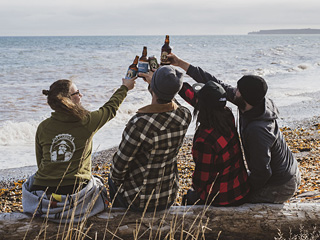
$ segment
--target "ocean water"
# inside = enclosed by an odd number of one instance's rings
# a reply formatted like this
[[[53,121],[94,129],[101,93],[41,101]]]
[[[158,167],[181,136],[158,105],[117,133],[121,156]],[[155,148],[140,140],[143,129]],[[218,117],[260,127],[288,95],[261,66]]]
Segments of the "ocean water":
[[[161,47],[166,36],[78,36],[76,37],[0,37],[0,150],[2,157],[0,161],[0,169],[16,168],[35,165],[34,139],[37,126],[41,121],[50,116],[51,110],[46,103],[46,98],[42,93],[42,89],[47,89],[56,79],[72,79],[83,94],[82,103],[89,110],[96,110],[107,101],[114,91],[120,86],[127,69],[136,55],[141,55],[143,46],[148,46],[148,56],[155,55],[159,60]],[[232,85],[236,85],[237,80],[246,74],[256,74],[265,78],[269,86],[268,96],[274,100],[280,111],[280,126],[289,125],[311,117],[320,115],[319,101],[320,97],[320,35],[231,35],[229,36],[170,36],[170,44],[175,54],[194,65],[199,66],[213,74],[218,78]],[[94,137],[94,152],[119,145],[122,132],[126,123],[139,108],[150,103],[151,99],[146,83],[141,79],[137,79],[136,88],[130,92],[114,119],[107,123]],[[188,134],[194,134],[194,122],[189,128]],[[193,83],[192,79],[185,75],[184,80]],[[236,116],[236,108],[229,104]],[[179,97],[181,103],[187,106]]]

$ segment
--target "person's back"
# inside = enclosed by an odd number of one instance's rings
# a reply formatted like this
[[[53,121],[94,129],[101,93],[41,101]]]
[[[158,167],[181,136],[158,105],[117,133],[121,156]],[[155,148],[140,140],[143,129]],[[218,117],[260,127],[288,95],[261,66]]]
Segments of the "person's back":
[[[51,117],[45,120],[39,124],[36,135],[36,153],[38,169],[34,176],[33,190],[50,188],[46,191],[66,194],[75,191],[74,185],[78,185],[87,182],[91,179],[91,165],[92,137],[104,124],[115,116],[116,112],[123,100],[127,96],[128,86],[122,85],[104,105],[98,110],[90,112],[81,107],[81,99],[82,95],[73,83],[68,80],[60,80],[53,83],[48,92],[48,102],[51,108],[56,111],[51,113]],[[77,115],[82,112],[81,118]],[[59,189],[55,189],[58,185]]]
[[[281,190],[283,194],[271,194],[260,196],[259,192],[266,186],[269,186],[275,189],[282,185],[284,185],[290,181],[294,181],[293,176],[297,176],[298,179],[300,174],[298,167],[298,164],[288,146],[278,126],[277,120],[278,118],[278,111],[271,99],[266,98],[260,104],[250,110],[240,114],[240,120],[242,142],[249,169],[251,168],[249,181],[253,191],[251,199],[252,202],[283,202],[287,200],[287,195]]]
[[[112,177],[115,181],[120,177],[116,170],[122,165],[126,164],[123,160],[123,155],[134,156],[127,166],[128,170],[122,187],[128,194],[124,194],[127,201],[132,203],[136,207],[143,209],[149,200],[148,208],[153,208],[158,204],[160,208],[165,206],[169,203],[174,201],[178,190],[178,173],[176,160],[176,156],[182,143],[190,121],[190,112],[186,108],[181,106],[173,110],[171,104],[163,107],[170,111],[153,113],[153,107],[141,109],[128,123],[124,132],[124,140],[131,132],[129,141],[123,140],[119,148],[119,154],[115,155],[113,161],[116,162],[112,171]]]
[[[197,128],[194,136],[192,150],[193,159],[195,163],[195,168],[192,180],[192,187],[184,198],[183,204],[211,204],[215,206],[224,206],[239,205],[245,202],[250,190],[248,179],[248,175],[244,163],[240,143],[232,112],[226,105],[226,94],[223,88],[212,81],[209,81],[205,84],[195,84],[192,88],[188,83],[184,83],[182,90],[179,92],[180,96],[195,108],[194,115],[197,116]]]
[[[196,164],[193,178],[193,188],[197,191],[202,203],[211,204],[215,206],[226,206],[239,205],[243,203],[250,190],[247,171],[244,165],[240,143],[236,132],[230,129],[230,136],[224,136],[216,132],[216,129],[199,129],[194,137],[193,146],[193,158]],[[214,155],[209,161],[208,155]]]
[[[181,146],[188,127],[191,120],[191,113],[187,108],[179,105],[173,99],[175,95],[180,89],[182,84],[181,79],[181,74],[169,66],[165,66],[158,69],[154,74],[150,85],[150,89],[153,97],[152,104],[139,109],[137,113],[128,123],[124,131],[122,141],[117,152],[114,156],[109,180],[110,192],[111,197],[114,198],[117,190],[120,189],[115,199],[120,201],[120,207],[127,207],[131,204],[131,210],[142,211],[146,208],[151,212],[155,209],[160,210],[170,206],[174,202],[178,189],[178,173],[176,157]]]

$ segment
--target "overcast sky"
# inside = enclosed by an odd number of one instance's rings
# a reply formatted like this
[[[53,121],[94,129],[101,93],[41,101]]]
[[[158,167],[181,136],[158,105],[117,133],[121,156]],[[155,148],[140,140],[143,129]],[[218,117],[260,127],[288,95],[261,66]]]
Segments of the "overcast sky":
[[[239,34],[246,34],[251,31],[257,31],[263,29],[302,28],[315,28],[320,29],[320,0],[314,0],[194,0],[92,0],[0,0],[0,36],[40,36],[47,35],[51,36],[58,35],[62,36],[67,35],[162,35],[166,34],[175,35],[190,35],[201,34],[206,35]]]

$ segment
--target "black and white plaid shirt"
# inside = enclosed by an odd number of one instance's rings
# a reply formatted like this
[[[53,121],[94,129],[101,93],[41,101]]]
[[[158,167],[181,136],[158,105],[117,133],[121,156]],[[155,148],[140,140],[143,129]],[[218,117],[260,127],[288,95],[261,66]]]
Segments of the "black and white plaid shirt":
[[[154,104],[143,107],[131,119],[126,126],[117,153],[114,155],[111,170],[111,177],[116,186],[120,187],[119,192],[126,200],[130,204],[141,209],[145,208],[149,199],[148,210],[153,209],[156,207],[163,208],[175,200],[179,185],[177,165],[176,157],[181,146],[188,127],[192,118],[190,111],[185,107],[179,106],[174,102],[166,104]]]

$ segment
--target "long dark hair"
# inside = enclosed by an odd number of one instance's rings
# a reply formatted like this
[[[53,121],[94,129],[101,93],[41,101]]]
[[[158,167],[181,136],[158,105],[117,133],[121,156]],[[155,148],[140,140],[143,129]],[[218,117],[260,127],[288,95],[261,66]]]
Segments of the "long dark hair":
[[[47,102],[52,109],[58,112],[62,112],[70,114],[81,120],[85,119],[89,112],[80,105],[82,104],[77,104],[73,103],[70,97],[71,97],[69,93],[70,86],[72,85],[72,80],[62,79],[58,80],[51,85],[49,90],[43,90],[43,94],[47,96]]]
[[[230,136],[231,132],[230,129],[234,130],[235,128],[234,117],[232,112],[230,108],[226,107],[220,107],[214,108],[202,103],[198,101],[195,106],[193,114],[195,119],[196,118],[197,118],[196,123],[196,128],[213,128],[218,131],[218,132],[224,136]]]

